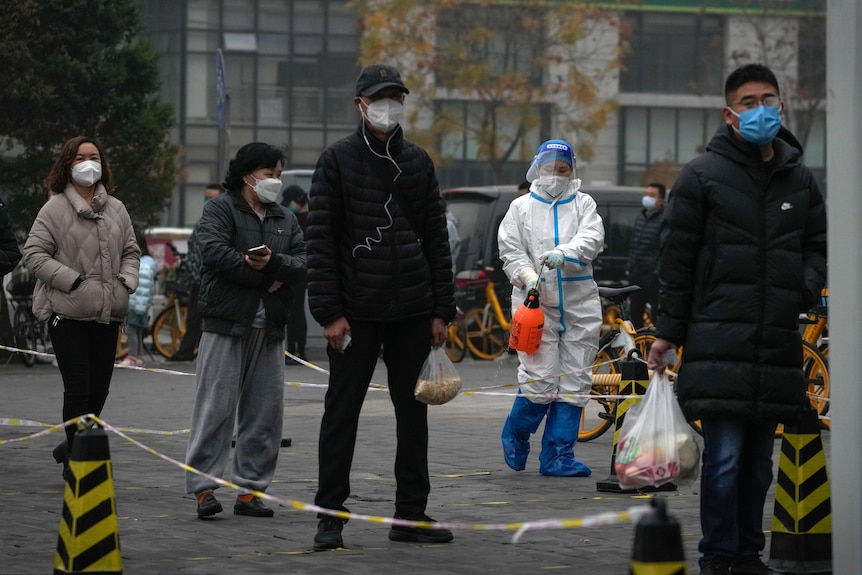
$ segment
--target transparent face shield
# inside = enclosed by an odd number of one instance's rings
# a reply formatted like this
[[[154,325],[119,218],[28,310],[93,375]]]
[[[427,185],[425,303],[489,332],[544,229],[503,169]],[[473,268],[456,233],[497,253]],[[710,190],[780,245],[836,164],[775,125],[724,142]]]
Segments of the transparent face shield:
[[[565,177],[571,180],[576,178],[575,161],[573,154],[567,150],[544,150],[535,156],[526,174],[526,180],[532,183],[541,176],[552,176]]]

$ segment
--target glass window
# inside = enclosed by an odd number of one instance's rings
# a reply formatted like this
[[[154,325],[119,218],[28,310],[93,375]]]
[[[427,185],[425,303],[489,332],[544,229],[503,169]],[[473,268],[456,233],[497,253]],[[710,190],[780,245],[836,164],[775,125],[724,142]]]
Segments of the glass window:
[[[259,4],[259,28],[263,31],[275,31],[285,33],[290,33],[290,13],[284,0],[258,0]]]
[[[621,31],[623,39],[628,41],[630,49],[624,57],[620,84],[622,92],[641,92],[703,94],[721,94],[723,86],[724,19],[720,16],[710,15],[655,13],[628,13],[624,16]]]
[[[294,5],[294,18],[295,32],[300,33],[311,34],[315,33],[322,34],[325,32],[324,27],[324,21],[325,9],[322,2],[315,0],[295,0]],[[332,6],[333,2],[328,4]]]
[[[681,166],[704,151],[707,142],[722,123],[720,111],[715,109],[625,107],[620,109],[621,119],[621,147],[625,152],[620,169],[620,179],[624,185],[640,186],[647,183],[643,179],[648,169],[659,163]]]
[[[451,54],[466,51],[468,61],[487,64],[491,78],[506,74],[521,73],[538,82],[540,68],[534,64],[541,46],[537,46],[536,38],[544,38],[545,32],[540,30],[527,34],[520,25],[521,21],[516,8],[496,5],[492,11],[480,6],[461,6],[443,11],[439,16],[436,46],[439,62],[437,70],[438,82],[445,86],[452,86],[453,80],[449,76],[463,68],[464,56]],[[477,33],[479,27],[489,31],[483,34]]]
[[[225,51],[242,52],[253,52],[257,51],[257,36],[253,33],[236,33],[224,32],[224,47]]]
[[[226,30],[253,30],[255,26],[256,3],[255,0],[223,0],[223,25]]]
[[[826,76],[825,18],[812,18],[810,19],[800,19],[798,33],[799,43],[799,84],[798,89],[802,98],[811,98],[820,99],[825,98]]]

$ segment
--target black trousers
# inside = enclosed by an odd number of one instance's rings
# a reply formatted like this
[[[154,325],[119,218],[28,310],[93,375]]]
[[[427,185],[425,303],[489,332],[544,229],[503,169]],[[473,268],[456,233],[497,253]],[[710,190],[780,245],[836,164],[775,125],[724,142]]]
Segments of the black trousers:
[[[396,491],[395,502],[395,515],[407,518],[420,516],[424,513],[429,492],[427,405],[414,399],[414,389],[423,364],[430,351],[430,319],[425,318],[393,323],[351,322],[352,343],[343,355],[328,347],[330,374],[319,438],[319,485],[315,500],[316,505],[330,509],[348,511],[344,504],[350,493],[349,476],[354,453],[360,411],[379,356],[381,345],[387,370],[390,397],[395,409],[397,446],[395,464]]]
[[[630,307],[631,319],[634,327],[638,329],[644,326],[644,313],[648,302],[651,307],[651,321],[655,322],[658,303],[658,277],[655,273],[647,272],[645,273],[634,273],[630,278],[631,283],[636,284],[641,286],[641,291],[630,295]]]
[[[113,374],[119,323],[103,324],[91,321],[81,321],[62,319],[56,322],[52,319],[49,323],[49,330],[57,362],[64,384],[63,420],[90,413],[100,415],[107,399],[110,383]],[[70,449],[77,426],[68,426],[65,430]]]

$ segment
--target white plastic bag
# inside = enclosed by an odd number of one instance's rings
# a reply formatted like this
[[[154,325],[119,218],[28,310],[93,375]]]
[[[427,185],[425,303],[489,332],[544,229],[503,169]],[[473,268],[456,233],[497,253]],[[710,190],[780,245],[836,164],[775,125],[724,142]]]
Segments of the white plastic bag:
[[[654,373],[643,399],[628,411],[620,433],[615,460],[615,469],[620,486],[626,490],[661,485],[677,479],[692,479],[697,476],[700,451],[692,430],[688,425],[675,397],[673,389],[665,374]]]
[[[414,396],[417,400],[430,405],[439,405],[447,403],[457,396],[462,387],[461,379],[445,352],[443,346],[436,348],[432,348],[424,364],[415,388]]]

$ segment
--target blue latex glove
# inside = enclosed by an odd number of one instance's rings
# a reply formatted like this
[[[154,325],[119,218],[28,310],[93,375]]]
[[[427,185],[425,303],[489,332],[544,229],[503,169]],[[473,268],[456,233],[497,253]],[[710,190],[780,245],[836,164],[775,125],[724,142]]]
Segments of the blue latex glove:
[[[562,267],[564,264],[564,254],[559,250],[555,249],[544,253],[540,256],[539,260],[544,263],[547,268],[553,270]]]

